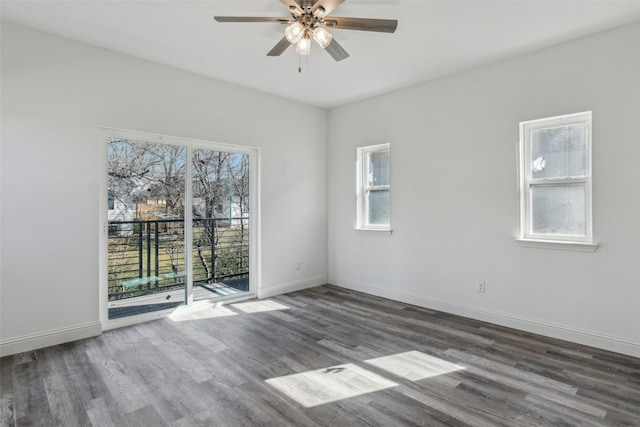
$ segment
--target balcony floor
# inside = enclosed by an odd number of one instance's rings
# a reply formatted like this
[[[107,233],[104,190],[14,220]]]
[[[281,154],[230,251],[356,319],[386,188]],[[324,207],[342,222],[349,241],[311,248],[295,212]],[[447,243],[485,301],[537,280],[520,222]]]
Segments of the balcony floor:
[[[110,302],[109,305],[108,315],[110,320],[167,309],[178,307],[184,304],[184,290],[173,290],[149,296],[133,298]],[[224,283],[202,284],[195,287],[194,292],[194,301],[204,300],[227,296],[242,293],[249,291],[249,278],[243,278],[239,279],[227,280]]]

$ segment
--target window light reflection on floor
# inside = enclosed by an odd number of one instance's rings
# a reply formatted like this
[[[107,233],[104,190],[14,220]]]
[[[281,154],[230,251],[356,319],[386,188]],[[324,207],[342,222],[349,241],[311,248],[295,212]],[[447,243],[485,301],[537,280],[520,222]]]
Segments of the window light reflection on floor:
[[[233,316],[245,313],[249,314],[289,309],[289,307],[275,301],[269,300],[253,300],[250,301],[232,304],[224,307],[223,302],[213,303],[202,301],[195,303],[193,307],[182,306],[174,310],[168,317],[171,320],[177,322],[181,321],[205,319],[220,317]]]
[[[353,364],[344,364],[316,370],[269,379],[266,382],[305,407],[312,407],[373,392],[397,386],[398,384],[370,371]]]
[[[210,304],[212,303],[200,304],[193,306],[195,307],[180,307],[173,311],[168,317],[171,321],[178,322],[192,320],[196,320],[220,317],[234,316],[239,314],[221,304]]]
[[[351,363],[269,379],[266,382],[287,396],[306,407],[312,407],[328,403],[394,387],[398,384],[380,375]],[[464,366],[457,365],[436,357],[415,350],[366,360],[364,362],[402,378],[412,381],[416,381],[466,369]]]
[[[246,313],[255,313],[289,309],[289,307],[275,301],[271,300],[254,300],[250,301],[233,304],[231,306],[242,311]]]
[[[397,376],[413,381],[424,379],[448,373],[466,369],[465,367],[451,363],[445,360],[417,351],[409,351],[388,356],[365,360],[366,363],[389,372]]]

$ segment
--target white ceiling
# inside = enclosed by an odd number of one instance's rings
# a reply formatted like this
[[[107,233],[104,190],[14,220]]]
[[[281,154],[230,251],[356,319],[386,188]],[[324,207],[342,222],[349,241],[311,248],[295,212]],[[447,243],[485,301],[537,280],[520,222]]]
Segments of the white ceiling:
[[[640,20],[640,1],[518,0],[431,1],[405,0],[348,0],[333,12],[333,16],[398,19],[399,25],[395,34],[332,30],[335,37],[352,56],[341,62],[336,62],[315,44],[307,63],[303,60],[302,73],[298,73],[298,56],[291,47],[280,57],[267,57],[266,53],[282,38],[284,26],[276,23],[216,23],[213,15],[250,16],[287,16],[287,11],[278,0],[145,1],[141,0],[61,1],[1,0],[1,19],[62,36],[324,108],[330,108],[444,76]]]

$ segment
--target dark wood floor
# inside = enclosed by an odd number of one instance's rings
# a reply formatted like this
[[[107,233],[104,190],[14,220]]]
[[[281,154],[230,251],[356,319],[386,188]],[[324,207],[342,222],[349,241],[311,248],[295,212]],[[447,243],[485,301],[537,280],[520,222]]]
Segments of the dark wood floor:
[[[326,286],[260,301],[244,302],[106,332],[102,336],[1,359],[0,425],[79,426],[341,426],[463,425],[486,426],[601,426],[640,425],[640,359],[560,341],[332,287]]]

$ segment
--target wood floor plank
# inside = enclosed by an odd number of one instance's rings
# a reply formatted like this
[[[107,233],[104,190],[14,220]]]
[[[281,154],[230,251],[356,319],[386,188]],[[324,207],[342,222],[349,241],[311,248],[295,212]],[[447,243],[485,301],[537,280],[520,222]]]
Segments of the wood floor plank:
[[[87,407],[86,412],[92,426],[96,427],[101,426],[108,427],[117,426],[119,423],[112,419],[108,406],[105,402],[104,398],[100,397],[100,398],[93,399],[87,402]]]
[[[0,398],[13,396],[14,392],[13,379],[13,375],[12,371],[17,355],[12,355],[0,359]]]
[[[212,306],[202,310],[110,331],[97,337],[0,359],[0,426],[242,426],[396,426],[640,426],[640,359],[401,303],[328,285],[259,301],[225,305],[218,313]],[[300,394],[285,394],[269,380],[291,377],[301,392],[317,398],[303,400]],[[363,377],[336,377],[346,365]],[[378,377],[386,387],[366,389]],[[316,378],[307,384],[294,375]],[[323,400],[321,396],[341,396],[336,400]]]
[[[147,426],[162,427],[169,426],[169,424],[160,416],[155,407],[151,406],[145,406],[141,408],[126,414],[124,418],[126,426],[139,427],[149,427]]]
[[[14,408],[13,395],[6,395],[0,398],[0,427],[6,427],[15,426],[16,422]]]
[[[36,359],[29,361],[22,361],[18,360],[13,367],[14,399],[14,408],[17,425],[28,425],[36,422],[44,422],[54,426],[54,420],[49,406],[47,400],[43,377],[39,375],[38,368],[38,361]]]
[[[509,381],[510,385],[524,384],[523,390],[528,391],[542,389],[554,390],[572,395],[576,394],[577,388],[571,385],[560,382],[553,379],[522,370],[517,369],[510,366],[492,361],[485,358],[476,356],[472,354],[454,349],[450,349],[445,352],[446,355],[452,356],[454,360],[470,368],[477,367],[479,372],[488,373],[487,375],[498,375],[502,378],[509,377]]]

